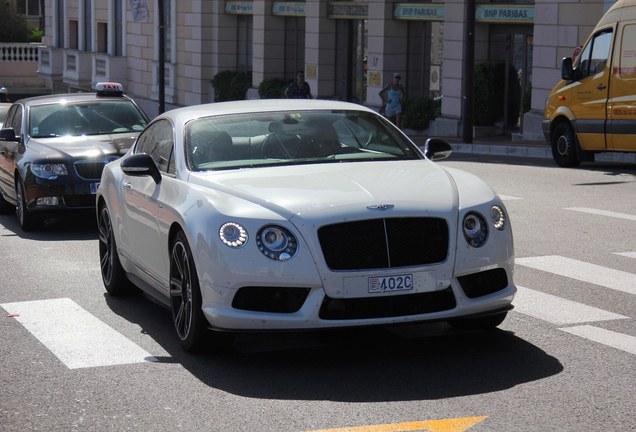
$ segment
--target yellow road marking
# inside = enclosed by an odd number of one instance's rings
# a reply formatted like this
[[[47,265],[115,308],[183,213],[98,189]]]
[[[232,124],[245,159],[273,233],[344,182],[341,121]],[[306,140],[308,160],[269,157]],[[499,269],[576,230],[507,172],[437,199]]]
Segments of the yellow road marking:
[[[463,432],[487,418],[487,416],[478,416],[474,417],[456,418],[436,420],[410,422],[376,425],[360,426],[308,431],[306,432]]]

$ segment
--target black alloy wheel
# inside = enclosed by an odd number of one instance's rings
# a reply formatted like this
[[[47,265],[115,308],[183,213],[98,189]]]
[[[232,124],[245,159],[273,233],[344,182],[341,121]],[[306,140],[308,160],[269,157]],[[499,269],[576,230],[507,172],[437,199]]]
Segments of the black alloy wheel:
[[[178,232],[172,244],[170,259],[170,296],[172,313],[175,327],[183,349],[187,351],[196,351],[201,348],[204,337],[207,332],[207,322],[202,310],[202,301],[196,268],[187,240],[183,232]]]
[[[100,268],[104,286],[107,292],[112,295],[122,295],[130,290],[131,284],[125,275],[125,271],[121,265],[118,255],[109,212],[107,206],[102,204],[99,209],[98,216],[99,253],[100,261]]]

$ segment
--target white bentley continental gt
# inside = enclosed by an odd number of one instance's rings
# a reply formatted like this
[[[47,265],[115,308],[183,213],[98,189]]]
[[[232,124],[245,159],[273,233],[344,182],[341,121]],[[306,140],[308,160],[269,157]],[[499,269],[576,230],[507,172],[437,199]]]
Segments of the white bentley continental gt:
[[[484,330],[498,326],[505,318],[515,294],[513,237],[507,210],[495,192],[476,176],[432,162],[450,155],[452,147],[441,139],[430,139],[423,151],[381,115],[358,104],[317,100],[262,100],[218,103],[176,109],[158,116],[145,128],[127,155],[105,166],[97,193],[97,212],[102,279],[109,294],[123,294],[134,285],[171,307],[178,338],[185,350],[194,350],[211,341],[208,330],[238,332],[322,329],[361,326],[391,325],[446,320],[451,326]]]

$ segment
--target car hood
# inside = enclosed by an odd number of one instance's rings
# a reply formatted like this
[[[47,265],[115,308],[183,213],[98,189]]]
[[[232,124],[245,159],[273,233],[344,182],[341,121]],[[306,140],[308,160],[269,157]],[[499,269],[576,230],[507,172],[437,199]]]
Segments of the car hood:
[[[457,209],[458,198],[455,183],[447,172],[432,162],[425,160],[412,161],[340,163],[252,169],[248,170],[192,173],[190,177],[191,182],[230,194],[266,208],[293,222],[315,220],[321,223],[349,218],[379,217],[383,215],[396,217],[416,214],[420,216],[448,215],[450,210]]]
[[[108,135],[80,136],[68,136],[49,138],[31,138],[27,144],[27,148],[45,158],[49,159],[53,159],[57,158],[61,159],[90,157],[95,158],[111,156],[120,156],[124,155],[134,142],[138,134],[106,134]]]

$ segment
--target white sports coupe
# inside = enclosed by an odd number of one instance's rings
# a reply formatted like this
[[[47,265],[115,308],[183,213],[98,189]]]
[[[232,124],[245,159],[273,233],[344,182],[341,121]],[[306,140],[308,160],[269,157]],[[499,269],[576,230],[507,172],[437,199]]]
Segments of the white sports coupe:
[[[185,350],[195,350],[210,341],[208,330],[239,332],[319,329],[445,321],[458,328],[493,329],[504,320],[515,296],[513,238],[507,211],[497,194],[476,176],[432,162],[450,156],[451,146],[441,139],[429,139],[424,149],[418,148],[409,138],[376,112],[356,104],[322,100],[260,100],[208,104],[171,110],[155,118],[143,131],[127,155],[105,166],[97,194],[97,211],[101,273],[106,290],[112,295],[123,294],[134,285],[171,307],[178,338]]]

